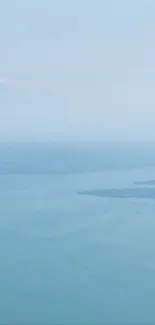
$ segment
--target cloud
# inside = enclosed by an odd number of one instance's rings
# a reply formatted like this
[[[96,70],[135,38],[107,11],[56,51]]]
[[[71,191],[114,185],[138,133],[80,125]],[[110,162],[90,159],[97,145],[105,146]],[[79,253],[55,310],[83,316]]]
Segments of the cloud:
[[[8,79],[4,77],[0,77],[0,84],[2,84],[7,85],[9,80]]]
[[[13,79],[5,77],[0,77],[0,85],[3,85],[10,88],[21,89],[46,89],[51,88],[53,87],[52,83],[46,81],[34,80],[36,81],[26,80],[22,79],[22,80],[17,79]]]

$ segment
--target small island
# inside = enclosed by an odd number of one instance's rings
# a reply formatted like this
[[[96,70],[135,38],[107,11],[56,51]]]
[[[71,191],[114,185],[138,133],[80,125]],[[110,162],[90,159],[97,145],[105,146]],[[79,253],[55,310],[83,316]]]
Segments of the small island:
[[[148,185],[155,186],[155,180],[150,180],[148,181],[139,181],[135,182],[135,185]]]
[[[107,198],[126,199],[151,199],[155,200],[155,188],[145,188],[138,187],[140,188],[133,188],[111,189],[101,189],[82,191],[78,192],[79,195],[89,195],[99,197]]]

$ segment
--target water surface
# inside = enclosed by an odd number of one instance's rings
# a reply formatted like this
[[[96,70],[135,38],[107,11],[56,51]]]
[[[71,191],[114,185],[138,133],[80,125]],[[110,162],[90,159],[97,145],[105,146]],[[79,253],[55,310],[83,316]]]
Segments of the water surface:
[[[96,160],[93,151],[89,153],[95,163],[82,165],[85,153],[78,151],[78,158],[81,163],[75,166],[74,155],[65,151],[60,153],[70,157],[69,165],[65,159],[66,166],[62,173],[54,172],[56,164],[50,165],[47,154],[43,162],[38,162],[38,172],[33,173],[32,167],[28,173],[28,163],[24,165],[14,151],[14,166],[7,170],[1,156],[1,163],[0,192],[0,324],[155,324],[155,311],[154,307],[155,295],[155,205],[154,201],[147,198],[103,198],[87,195],[78,195],[80,191],[99,189],[110,189],[135,188],[135,182],[154,180],[155,167],[151,167],[151,153],[147,164],[141,161],[141,153],[138,166],[138,158],[134,158],[131,162],[131,169],[126,164],[126,158],[120,167],[104,167],[101,163],[109,151],[98,150]],[[35,164],[37,160],[28,158],[28,153],[24,159]],[[4,154],[5,160],[10,161],[12,153],[8,150],[8,159]],[[62,171],[63,162],[61,158],[61,164],[58,159],[59,171]],[[52,168],[45,173],[48,163]],[[70,174],[68,166],[73,166]],[[51,157],[54,153],[50,151]]]

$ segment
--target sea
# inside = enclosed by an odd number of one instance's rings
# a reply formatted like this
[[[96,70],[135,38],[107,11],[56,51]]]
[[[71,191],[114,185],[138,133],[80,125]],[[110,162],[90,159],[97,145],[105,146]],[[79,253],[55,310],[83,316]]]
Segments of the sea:
[[[43,324],[68,325],[73,324],[122,325],[155,324],[155,200],[147,198],[127,198],[99,197],[91,195],[80,195],[80,191],[89,191],[101,189],[134,188],[136,182],[151,181],[155,179],[155,144],[151,143],[92,143],[0,143],[0,324]]]

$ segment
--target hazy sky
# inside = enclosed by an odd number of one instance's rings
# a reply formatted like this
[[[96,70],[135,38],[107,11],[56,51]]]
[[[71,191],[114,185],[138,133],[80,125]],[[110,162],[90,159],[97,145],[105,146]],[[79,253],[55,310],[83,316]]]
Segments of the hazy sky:
[[[155,139],[155,0],[98,0],[94,1],[88,0],[0,0],[0,140],[22,140],[103,139],[145,139]]]

